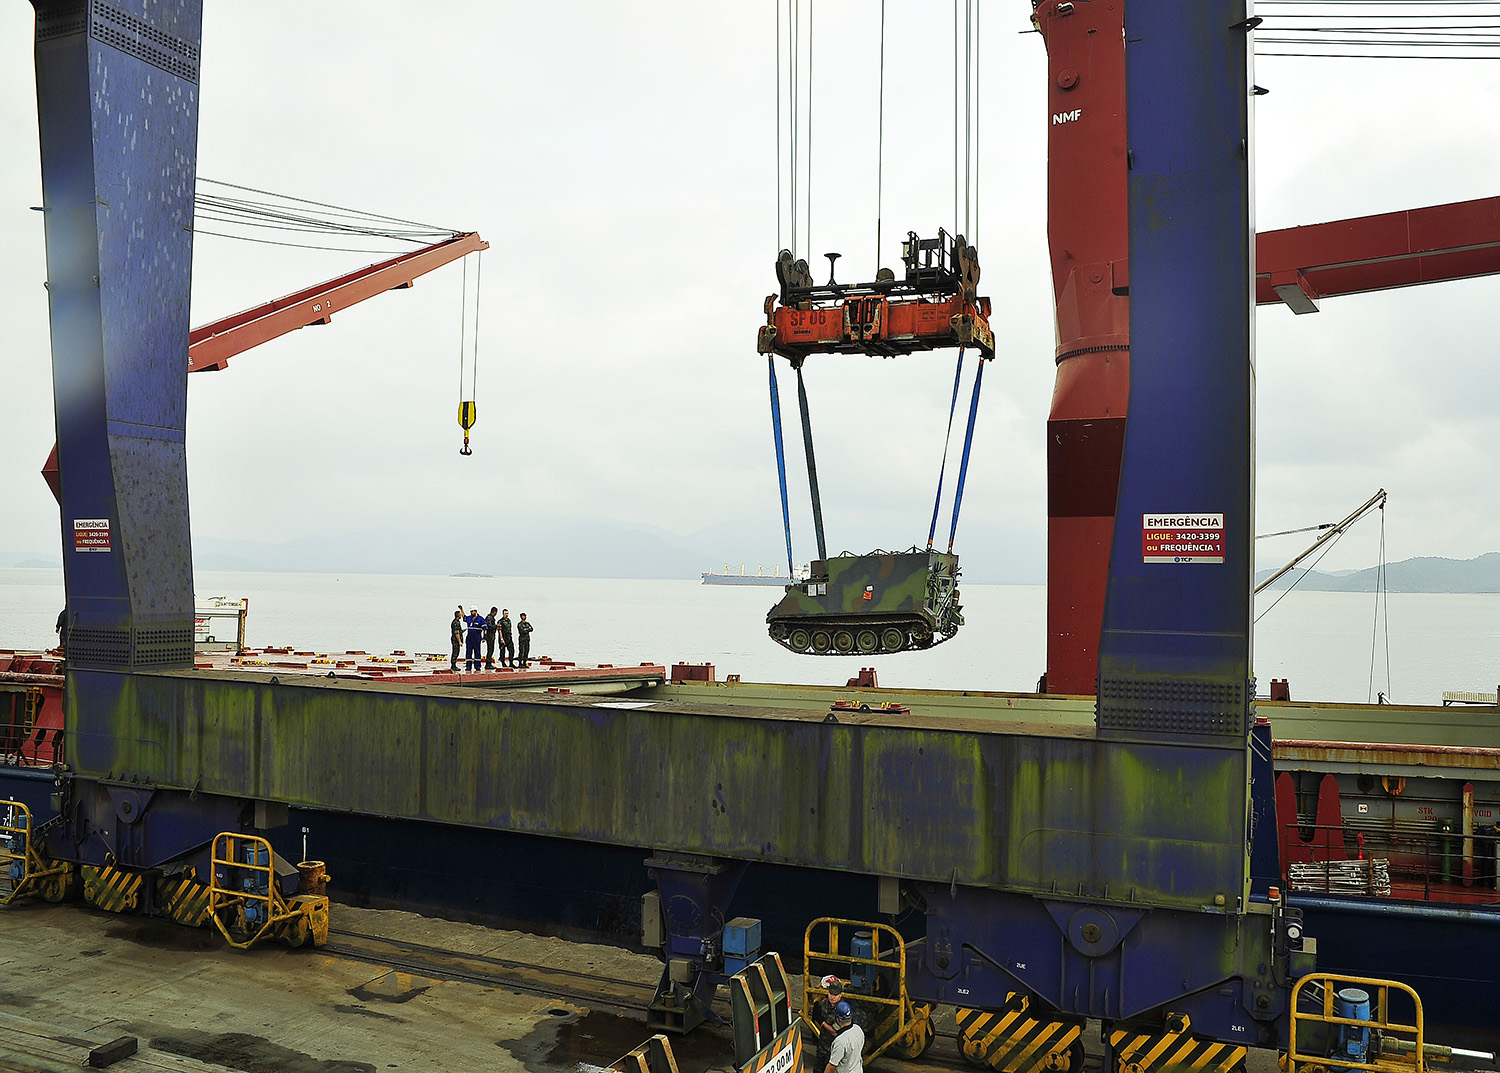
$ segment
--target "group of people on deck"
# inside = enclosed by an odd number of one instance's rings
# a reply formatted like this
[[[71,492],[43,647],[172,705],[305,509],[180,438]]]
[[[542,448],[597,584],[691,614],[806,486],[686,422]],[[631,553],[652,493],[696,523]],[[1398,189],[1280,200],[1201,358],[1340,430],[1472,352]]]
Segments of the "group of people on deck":
[[[487,615],[481,613],[478,607],[467,610],[459,604],[451,623],[451,651],[450,670],[458,673],[460,653],[464,654],[466,672],[494,669],[494,654],[498,635],[502,666],[521,668],[529,666],[530,639],[533,628],[525,613],[519,614],[519,621],[513,624],[506,609],[492,607]]]

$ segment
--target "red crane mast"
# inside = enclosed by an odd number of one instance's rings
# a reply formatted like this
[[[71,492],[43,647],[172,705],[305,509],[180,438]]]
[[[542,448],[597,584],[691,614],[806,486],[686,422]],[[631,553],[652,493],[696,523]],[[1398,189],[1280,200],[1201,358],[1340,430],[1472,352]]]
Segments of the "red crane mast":
[[[1048,645],[1044,692],[1090,694],[1094,692],[1129,392],[1130,356],[1124,2],[1041,1],[1031,17],[1048,51],[1048,233],[1055,299],[1057,373],[1048,424]],[[1500,273],[1500,196],[1261,233],[1256,240],[1257,303],[1284,302],[1297,313],[1315,313],[1319,298]]]

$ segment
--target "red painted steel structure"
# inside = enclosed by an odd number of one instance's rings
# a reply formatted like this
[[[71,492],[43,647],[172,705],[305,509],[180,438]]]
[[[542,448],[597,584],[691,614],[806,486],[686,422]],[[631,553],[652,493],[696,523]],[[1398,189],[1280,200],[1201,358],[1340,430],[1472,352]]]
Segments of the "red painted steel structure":
[[[1124,7],[1122,0],[1088,3],[1042,0],[1032,15],[1048,51],[1048,232],[1056,312],[1056,379],[1048,422],[1048,645],[1044,691],[1053,693],[1094,694],[1129,390],[1130,358]],[[1318,298],[1500,273],[1500,197],[1266,232],[1257,236],[1257,303],[1285,302],[1297,312],[1314,312]]]
[[[463,233],[282,297],[192,330],[189,339],[189,372],[213,371],[225,368],[229,358],[302,327],[330,322],[332,314],[389,290],[410,287],[417,277],[490,246],[475,233]]]
[[[462,233],[416,250],[382,261],[190,330],[188,372],[223,370],[231,357],[303,327],[330,322],[333,314],[387,291],[410,287],[418,277],[469,254],[489,249],[489,244],[476,233]],[[55,444],[41,471],[55,498],[60,498],[57,468],[57,449]]]

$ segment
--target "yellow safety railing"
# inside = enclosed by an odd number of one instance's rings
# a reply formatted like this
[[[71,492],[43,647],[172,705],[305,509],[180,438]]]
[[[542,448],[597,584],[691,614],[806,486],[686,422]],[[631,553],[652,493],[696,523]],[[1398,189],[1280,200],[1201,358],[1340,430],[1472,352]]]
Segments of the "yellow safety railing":
[[[1286,1057],[1288,1073],[1316,1065],[1319,1069],[1334,1066],[1342,1070],[1366,1070],[1381,1073],[1426,1073],[1423,1012],[1420,998],[1414,988],[1396,981],[1319,973],[1301,977],[1293,988],[1289,1043]],[[1380,1054],[1367,1062],[1302,1051],[1299,1045],[1299,1027],[1311,1025],[1364,1028],[1381,1034]],[[1339,1016],[1334,1010],[1338,990],[1349,985],[1366,990],[1370,998],[1370,1019],[1362,1020]],[[1414,1012],[1414,1024],[1405,1024],[1391,1020],[1391,998],[1393,993],[1409,996]],[[1310,1034],[1320,1041],[1327,1041],[1326,1026],[1323,1031],[1300,1034],[1305,1043]],[[1318,1010],[1303,1009],[1304,999]]]
[[[225,832],[215,836],[211,852],[211,878],[208,892],[210,916],[220,932],[231,946],[241,949],[250,947],[267,935],[275,927],[300,915],[300,910],[289,908],[280,891],[274,869],[274,855],[267,840],[257,836]],[[227,914],[237,926],[232,929],[224,918]],[[249,907],[259,907],[259,912],[245,912]],[[252,924],[251,917],[261,918]]]
[[[51,862],[37,850],[32,837],[32,818],[28,806],[16,800],[0,799],[0,904],[8,904],[17,898],[34,893],[44,880],[66,875],[72,866],[65,862]]]
[[[875,1058],[901,1038],[908,1028],[908,1014],[912,1011],[906,992],[906,963],[904,941],[896,930],[886,925],[841,918],[817,918],[809,924],[805,935],[803,989],[801,1017],[816,1034],[820,1027],[811,1020],[814,1000],[829,994],[820,981],[826,974],[852,980],[855,966],[870,966],[876,980],[887,978],[893,970],[897,975],[893,994],[879,995],[850,987],[845,990],[845,998],[872,1012],[876,1009],[885,1011],[882,1017],[874,1018],[866,1035],[865,1062]],[[871,932],[872,956],[857,956],[841,942],[841,929],[851,940],[855,931]]]

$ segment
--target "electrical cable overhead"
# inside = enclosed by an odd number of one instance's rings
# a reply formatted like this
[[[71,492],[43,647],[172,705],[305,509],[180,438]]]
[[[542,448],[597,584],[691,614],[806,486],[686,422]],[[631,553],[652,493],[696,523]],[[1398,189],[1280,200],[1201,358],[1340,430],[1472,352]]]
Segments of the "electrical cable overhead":
[[[1500,59],[1500,5],[1479,0],[1264,0],[1255,6],[1262,20],[1255,33],[1256,55],[1271,57],[1341,58],[1425,60],[1440,59]]]
[[[195,200],[195,233],[263,244],[341,252],[376,253],[400,252],[401,247],[347,246],[349,240],[367,239],[426,246],[460,234],[457,230],[212,179],[199,177]],[[323,235],[346,243],[337,246],[329,242],[303,242],[271,238],[258,234],[269,231],[298,237]],[[198,228],[199,220],[217,225],[222,229]]]

